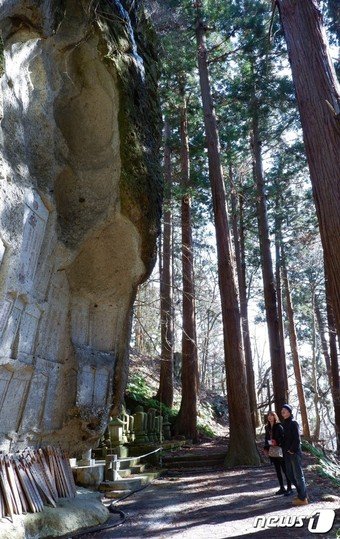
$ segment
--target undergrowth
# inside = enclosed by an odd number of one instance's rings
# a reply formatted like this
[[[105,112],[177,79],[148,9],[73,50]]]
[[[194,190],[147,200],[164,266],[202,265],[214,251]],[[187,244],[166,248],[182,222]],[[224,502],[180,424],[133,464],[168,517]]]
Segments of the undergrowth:
[[[176,408],[171,409],[158,401],[152,396],[152,390],[148,385],[142,375],[138,374],[133,374],[127,386],[125,397],[126,407],[133,411],[138,406],[142,406],[146,412],[150,408],[156,409],[163,417],[167,415],[172,425],[178,413],[178,409]]]
[[[172,428],[174,424],[179,411],[179,408],[175,406],[171,409],[154,398],[152,388],[147,383],[145,379],[142,375],[136,373],[132,375],[127,387],[125,397],[126,408],[133,412],[137,406],[143,406],[145,412],[150,408],[156,409],[163,417],[167,415]],[[213,438],[215,435],[213,428],[213,409],[209,403],[200,403],[197,426],[198,433],[202,436]]]
[[[317,458],[318,464],[316,468],[319,474],[324,477],[331,480],[334,485],[340,486],[340,464],[335,458],[330,455],[325,454],[323,450],[317,447],[305,440],[303,440],[302,445],[303,449],[311,454]]]

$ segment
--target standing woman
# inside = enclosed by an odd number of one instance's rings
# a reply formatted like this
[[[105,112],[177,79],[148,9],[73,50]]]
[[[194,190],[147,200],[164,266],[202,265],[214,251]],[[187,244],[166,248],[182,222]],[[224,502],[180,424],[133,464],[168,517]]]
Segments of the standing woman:
[[[267,418],[267,423],[265,429],[265,438],[264,451],[267,457],[271,446],[282,446],[284,435],[284,431],[277,415],[275,412],[269,411]],[[283,494],[288,495],[292,494],[292,487],[291,482],[288,478],[286,472],[285,461],[283,457],[273,457],[269,456],[271,462],[274,464],[280,488],[275,494],[278,495]],[[287,491],[284,487],[282,471],[286,477],[287,485]]]

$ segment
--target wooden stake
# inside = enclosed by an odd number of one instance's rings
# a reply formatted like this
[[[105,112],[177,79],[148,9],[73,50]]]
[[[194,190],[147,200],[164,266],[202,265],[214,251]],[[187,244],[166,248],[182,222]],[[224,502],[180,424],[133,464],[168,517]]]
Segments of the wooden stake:
[[[23,513],[27,513],[29,509],[28,503],[24,492],[22,488],[20,480],[18,475],[18,471],[15,464],[15,457],[11,456],[11,463],[15,480],[20,498]]]
[[[12,494],[15,504],[15,513],[18,514],[22,514],[22,507],[20,498],[17,487],[11,462],[8,455],[4,455],[4,461],[7,474],[7,478],[11,489]]]
[[[47,483],[55,501],[58,499],[58,492],[57,492],[55,480],[52,474],[44,453],[42,449],[38,449],[38,456],[37,454],[38,459],[41,463],[45,476]]]
[[[27,500],[29,509],[34,513],[38,512],[39,510],[38,506],[37,506],[35,501],[34,494],[31,487],[30,482],[24,469],[19,459],[15,459],[15,464],[19,479]]]
[[[5,467],[2,456],[0,456],[0,484],[3,492],[5,505],[5,512],[10,518],[13,522],[14,506],[13,499],[11,491],[10,486],[7,479]]]

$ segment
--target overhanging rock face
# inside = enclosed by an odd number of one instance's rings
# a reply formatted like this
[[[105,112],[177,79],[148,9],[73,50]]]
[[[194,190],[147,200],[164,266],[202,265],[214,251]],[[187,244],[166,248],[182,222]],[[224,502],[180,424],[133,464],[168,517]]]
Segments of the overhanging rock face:
[[[151,30],[135,2],[111,0],[97,2],[76,0],[0,0],[0,23],[4,44],[5,70],[2,80],[3,117],[1,125],[0,240],[0,451],[48,441],[77,453],[94,445],[103,431],[112,405],[119,406],[127,377],[127,346],[132,305],[137,284],[146,278],[154,263],[161,199],[158,159],[160,120],[156,89],[157,71]]]

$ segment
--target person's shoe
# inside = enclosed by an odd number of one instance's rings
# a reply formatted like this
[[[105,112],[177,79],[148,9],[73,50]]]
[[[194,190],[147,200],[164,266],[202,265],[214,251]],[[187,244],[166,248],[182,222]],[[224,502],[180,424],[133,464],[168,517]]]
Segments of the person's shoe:
[[[286,494],[286,490],[284,488],[280,488],[275,494],[275,495],[279,495]]]
[[[284,494],[286,493],[286,489],[283,487],[281,487],[275,494],[275,495],[279,495]]]
[[[295,499],[294,499],[292,503],[293,503],[294,506],[298,506],[307,505],[309,503],[307,498],[303,499],[303,500],[299,498]]]
[[[293,491],[294,490],[291,489],[287,490],[284,494],[285,496],[289,496],[293,495]]]

